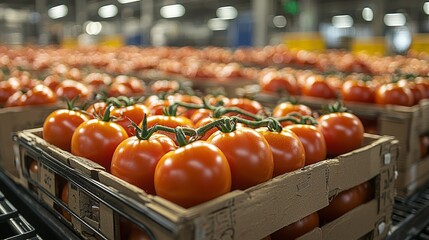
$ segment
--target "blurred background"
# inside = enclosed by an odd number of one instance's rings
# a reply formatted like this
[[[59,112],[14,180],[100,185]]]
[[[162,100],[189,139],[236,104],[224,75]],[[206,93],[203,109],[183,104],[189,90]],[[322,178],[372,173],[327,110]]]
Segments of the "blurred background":
[[[397,0],[350,0],[346,1],[336,0],[231,0],[227,1],[207,0],[77,0],[73,1],[33,0],[2,0],[0,4],[0,42],[4,44],[23,45],[35,44],[40,45],[55,44],[67,47],[92,45],[111,46],[135,45],[142,46],[219,46],[231,48],[286,43],[289,47],[310,50],[319,50],[336,48],[354,51],[366,51],[372,53],[403,53],[409,49],[429,52],[429,3],[422,0],[401,1]]]

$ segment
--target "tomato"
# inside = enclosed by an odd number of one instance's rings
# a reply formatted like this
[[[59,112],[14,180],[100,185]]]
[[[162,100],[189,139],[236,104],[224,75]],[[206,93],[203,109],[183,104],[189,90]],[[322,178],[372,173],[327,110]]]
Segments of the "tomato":
[[[39,170],[38,162],[34,160],[32,160],[28,168],[29,172],[33,174],[37,175],[37,174]]]
[[[118,97],[119,96],[128,96],[132,95],[133,91],[132,93],[131,87],[130,89],[127,85],[124,84],[114,83],[113,84],[109,86],[108,91],[108,96]]]
[[[153,116],[149,116],[147,119],[147,124],[148,128],[152,127],[156,125],[160,125],[173,128],[179,127],[186,127],[193,128],[194,125],[193,125],[192,121],[185,117],[181,116],[170,116],[157,115]],[[176,141],[175,134],[170,132],[158,131],[158,133],[160,133],[164,134],[169,137],[175,141]],[[142,125],[142,123],[140,123],[140,128]]]
[[[290,130],[298,136],[301,142],[304,147],[305,153],[305,166],[316,163],[325,159],[327,154],[326,144],[324,138],[322,134],[315,126],[302,124],[294,124],[285,127]]]
[[[89,73],[83,80],[84,83],[89,86],[95,90],[103,89],[112,83],[112,79],[108,74],[100,73]]]
[[[89,115],[93,117],[97,115],[99,116],[103,116],[105,112],[108,105],[106,102],[96,102],[87,107],[87,109],[85,110],[88,114]]]
[[[368,83],[361,80],[354,79],[350,79],[345,82],[342,86],[341,91],[341,95],[344,101],[362,102],[369,103],[374,103],[375,94],[374,90]]]
[[[6,81],[0,81],[0,105],[6,103],[6,102],[11,95],[20,90],[20,85],[18,80],[13,78],[10,79]]]
[[[207,117],[200,120],[200,121],[195,124],[195,128],[199,128],[208,124],[216,120],[217,119],[215,119],[211,117]],[[214,127],[206,132],[201,138],[201,140],[206,140],[214,133],[218,130],[216,127]]]
[[[151,86],[151,90],[153,94],[156,94],[162,92],[172,92],[177,91],[180,87],[179,83],[177,81],[161,80],[156,80]]]
[[[208,117],[212,115],[212,111],[208,109],[197,109],[190,117],[189,119],[195,124],[201,120]]]
[[[364,127],[364,131],[365,133],[378,134],[378,119],[376,118],[369,118],[361,117],[359,118],[362,123],[362,124]]]
[[[57,96],[71,100],[75,98],[75,97],[79,97],[80,100],[88,99],[90,97],[90,93],[89,88],[85,85],[83,83],[72,80],[64,80],[57,86],[56,91]]]
[[[318,130],[322,133],[326,143],[327,151],[328,156],[333,157],[352,151],[358,148],[363,144],[364,136],[364,128],[361,122],[358,117],[353,114],[345,112],[339,113],[332,113],[321,116],[318,120]]]
[[[329,205],[322,209],[318,211],[321,222],[326,223],[330,222],[334,220],[363,203],[362,197],[358,187],[353,187],[338,194],[330,201]]]
[[[69,184],[64,184],[64,185],[61,191],[61,200],[67,205],[68,205],[69,199]],[[63,209],[62,210],[62,214],[66,220],[71,221],[71,216],[69,212],[67,210]]]
[[[244,110],[251,113],[256,114],[257,114],[263,111],[263,106],[258,102],[257,101],[245,98],[232,98],[223,106],[228,107],[236,107]],[[239,116],[246,119],[254,120],[249,117],[245,116]],[[236,115],[238,114],[231,113],[227,115]]]
[[[273,177],[302,168],[305,164],[305,152],[304,147],[298,137],[292,131],[285,129],[280,132],[272,132],[265,128],[260,128],[256,130],[267,140],[270,147],[273,157],[274,164]]]
[[[170,104],[177,102],[189,103],[197,105],[202,105],[203,103],[200,97],[189,95],[175,94],[167,97],[167,98],[170,102]],[[196,110],[197,109],[189,109],[182,107],[178,107],[177,111],[177,115],[180,115],[190,118],[192,115]]]
[[[111,173],[116,176],[142,189],[149,194],[155,194],[154,179],[155,167],[161,157],[168,152],[176,149],[176,146],[173,140],[166,136],[161,134],[154,134],[147,140],[140,140],[135,136],[128,138],[119,144],[113,155],[111,165]]]
[[[302,116],[311,116],[312,112],[310,108],[308,106],[301,104],[294,104],[290,102],[283,102],[277,105],[276,105],[274,109],[273,108],[272,116],[276,118],[282,117],[286,116],[291,113],[298,113]],[[281,122],[282,126],[285,126],[290,124],[290,122]]]
[[[225,155],[230,165],[232,178],[232,190],[238,189],[243,190],[256,185],[260,183],[265,182],[272,178],[274,165],[273,156],[269,145],[262,135],[258,134],[255,130],[245,127],[238,128],[233,132],[229,133],[225,133],[218,131],[211,135],[206,141],[218,147]]]
[[[97,163],[104,167],[108,173],[110,172],[111,162],[114,151],[119,144],[128,137],[127,133],[120,125],[113,122],[108,122],[98,119],[92,119],[79,125],[72,136],[71,149],[71,153],[77,156],[84,157]]]
[[[133,94],[144,94],[146,90],[145,85],[144,85],[142,80],[140,80],[137,78],[123,75],[119,75],[114,79],[114,83],[117,84],[122,84],[126,86],[130,89]]]
[[[77,127],[84,122],[88,121],[91,118],[86,115],[77,111],[64,109],[59,109],[49,114],[46,118],[43,125],[43,139],[49,143],[69,152],[71,151],[71,142],[73,134]]]
[[[127,240],[149,240],[151,239],[146,232],[136,227],[133,227],[129,233]]]
[[[373,185],[368,181],[367,181],[363,183],[358,185],[357,187],[360,192],[360,194],[362,198],[363,203],[364,203],[368,202],[374,198],[375,190]]]
[[[163,113],[163,108],[166,107],[170,106],[170,101],[166,100],[154,100],[149,102],[145,105],[151,110],[151,114],[154,115],[162,115]]]
[[[43,80],[43,84],[48,87],[53,91],[55,91],[58,86],[60,82],[60,77],[57,75],[49,75]]]
[[[224,154],[215,146],[206,142],[200,141],[196,141],[178,149],[167,153],[160,159],[156,167],[154,181],[156,194],[183,207],[188,208],[210,200],[227,193],[231,191],[231,171],[227,160]]]
[[[39,105],[50,104],[55,103],[57,99],[55,94],[51,89],[46,86],[45,86],[41,84],[37,85],[33,88],[29,89],[26,93],[18,92],[14,93],[13,95],[9,97],[5,105],[6,107],[17,106],[22,106]]]
[[[262,76],[259,80],[259,85],[261,86],[261,90],[267,92],[276,93],[280,91],[284,91],[291,95],[296,95],[299,91],[297,81],[295,77],[291,74],[283,74],[275,70],[274,71],[270,71]]]
[[[420,157],[423,158],[428,155],[429,151],[429,136],[425,135],[421,135],[419,139],[420,143]]]
[[[423,98],[428,99],[429,97],[429,80],[428,78],[418,77],[415,80],[415,84],[418,85],[422,86],[424,89],[425,94],[424,94]]]
[[[329,85],[330,84],[326,81],[325,81],[323,77],[319,75],[312,75],[306,79],[305,83],[302,87],[302,95],[307,96],[323,98],[328,99],[335,99],[336,97],[336,93],[333,87]]]
[[[412,92],[411,91],[408,87],[402,87],[400,86],[396,83],[388,83],[382,85],[376,90],[375,97],[375,103],[383,105],[389,104],[407,106],[412,106],[414,101]]]
[[[425,95],[425,88],[424,86],[420,84],[416,84],[415,82],[404,80],[406,79],[403,79],[398,81],[398,85],[402,87],[407,87],[411,90],[413,97],[413,105],[415,105],[419,103],[421,99],[423,99]]]
[[[305,234],[311,231],[320,225],[319,222],[319,216],[317,212],[315,212],[311,214],[285,227],[284,227],[277,231],[271,234],[271,239],[276,240],[292,240],[304,235]]]
[[[122,126],[127,132],[128,136],[132,136],[135,135],[135,129],[136,128],[132,127],[131,121],[137,124],[143,121],[145,114],[148,116],[150,114],[150,110],[145,106],[142,104],[135,104],[133,105],[119,108],[115,108],[111,111],[111,115],[115,117],[116,117],[115,122],[116,123]]]

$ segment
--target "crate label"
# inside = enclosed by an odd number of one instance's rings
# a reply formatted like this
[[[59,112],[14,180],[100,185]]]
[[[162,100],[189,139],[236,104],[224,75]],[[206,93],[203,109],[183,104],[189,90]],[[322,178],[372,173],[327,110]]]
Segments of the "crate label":
[[[195,232],[196,238],[194,239],[234,239],[234,235],[235,233],[234,229],[235,221],[234,222],[235,203],[234,199],[231,199],[224,208],[221,209],[206,216],[202,216],[198,218],[194,221],[196,228]]]
[[[40,185],[50,193],[55,196],[56,196],[55,187],[55,175],[53,171],[48,167],[42,163],[40,163]]]

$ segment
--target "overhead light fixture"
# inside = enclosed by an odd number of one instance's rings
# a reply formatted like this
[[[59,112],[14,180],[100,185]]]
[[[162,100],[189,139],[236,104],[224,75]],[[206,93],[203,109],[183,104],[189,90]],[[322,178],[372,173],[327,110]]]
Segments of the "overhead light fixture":
[[[118,12],[118,8],[114,5],[108,5],[100,7],[98,11],[98,15],[103,18],[110,18],[116,16]]]
[[[275,27],[280,28],[284,28],[287,24],[287,22],[286,18],[282,15],[278,15],[273,18],[273,23]]]
[[[179,4],[173,4],[175,5],[171,5],[163,6],[160,10],[160,15],[164,18],[175,18],[183,16],[185,13],[185,9],[183,5]]]
[[[384,19],[383,19],[386,26],[393,27],[404,26],[406,23],[406,18],[404,14],[402,13],[390,13],[384,15]]]
[[[348,28],[352,27],[354,23],[353,18],[349,15],[337,15],[332,17],[332,25],[336,28]]]
[[[122,4],[126,4],[134,2],[137,2],[141,0],[118,0],[118,2]]]
[[[425,13],[425,14],[429,15],[429,2],[425,2],[423,5],[423,9]]]
[[[102,24],[99,22],[86,22],[86,24],[85,31],[90,35],[97,35],[101,32],[102,28]]]
[[[234,19],[237,17],[238,13],[236,8],[232,6],[226,6],[224,7],[219,7],[216,12],[217,17],[221,19],[227,20]]]
[[[373,20],[373,10],[371,8],[367,7],[365,7],[362,11],[362,17],[364,20],[369,22]]]
[[[208,21],[208,25],[209,29],[213,31],[217,31],[226,30],[228,26],[228,22],[222,19],[218,18],[213,18]]]
[[[68,12],[68,7],[65,5],[59,5],[54,7],[53,7],[48,10],[48,16],[52,19],[56,19],[61,18],[66,16]]]

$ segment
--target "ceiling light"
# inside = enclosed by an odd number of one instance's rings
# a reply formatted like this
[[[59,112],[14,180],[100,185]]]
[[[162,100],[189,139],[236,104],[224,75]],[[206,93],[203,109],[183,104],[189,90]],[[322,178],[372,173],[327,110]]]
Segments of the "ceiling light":
[[[54,7],[53,7],[48,10],[48,16],[52,19],[56,19],[61,18],[67,15],[68,11],[68,9],[66,5],[59,5]]]
[[[429,2],[425,2],[423,6],[423,9],[426,14],[429,15]]]
[[[208,26],[210,30],[215,31],[226,30],[228,26],[228,22],[222,19],[218,18],[213,18],[208,21]]]
[[[164,6],[160,9],[160,13],[162,17],[167,18],[175,18],[183,16],[185,13],[185,9],[183,5],[179,4],[173,4],[175,5],[170,5]]]
[[[118,8],[114,5],[108,5],[100,7],[98,11],[98,15],[103,18],[110,18],[116,16],[118,12]]]
[[[281,15],[280,15],[273,17],[273,23],[275,27],[279,28],[283,28],[287,25],[287,21],[285,17]]]
[[[217,9],[216,14],[218,18],[226,20],[234,19],[237,17],[238,13],[236,8],[232,6],[224,6],[226,7],[221,7]]]
[[[332,17],[332,23],[334,27],[339,28],[347,28],[352,27],[354,22],[352,17],[349,15],[337,15]]]
[[[388,14],[385,14],[384,18],[384,22],[386,26],[395,27],[400,26],[404,26],[406,22],[406,18],[404,14],[400,13],[392,13]]]
[[[102,24],[99,22],[87,22],[86,25],[85,29],[88,34],[91,35],[97,35],[101,32],[102,28]]]
[[[134,2],[137,2],[141,0],[118,0],[118,2],[122,4],[126,4]]]
[[[362,11],[362,16],[364,20],[369,22],[373,20],[373,10],[371,8],[367,7],[365,7]]]

